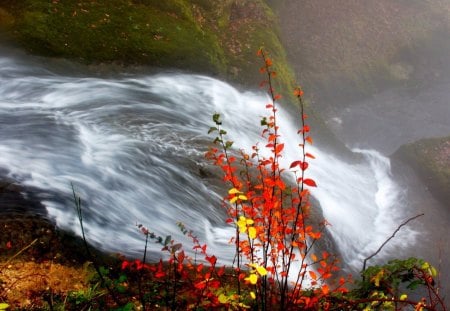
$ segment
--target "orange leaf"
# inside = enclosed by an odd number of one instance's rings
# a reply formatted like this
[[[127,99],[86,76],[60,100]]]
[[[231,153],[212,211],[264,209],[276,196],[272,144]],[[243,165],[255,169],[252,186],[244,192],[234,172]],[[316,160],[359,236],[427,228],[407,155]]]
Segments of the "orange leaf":
[[[309,273],[310,277],[314,280],[317,280],[317,276],[315,272],[313,271],[309,271]]]
[[[308,143],[313,144],[313,141],[311,137],[309,136],[304,139],[308,142]]]
[[[297,87],[294,91],[294,96],[300,97],[303,96],[304,92],[303,91],[300,87]]]
[[[282,142],[280,145],[279,143],[276,147],[275,154],[279,154],[283,149],[284,148],[284,144]]]
[[[305,156],[311,158],[311,159],[315,159],[315,156],[311,155],[313,154],[307,153],[306,152]]]

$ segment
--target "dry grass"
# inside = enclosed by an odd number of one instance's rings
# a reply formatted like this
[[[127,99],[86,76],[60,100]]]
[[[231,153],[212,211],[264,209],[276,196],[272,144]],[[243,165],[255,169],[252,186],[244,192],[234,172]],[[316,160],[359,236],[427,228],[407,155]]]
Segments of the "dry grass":
[[[27,309],[41,307],[43,302],[42,297],[46,295],[53,295],[57,294],[64,297],[71,291],[75,291],[88,288],[87,282],[89,275],[87,267],[72,267],[56,263],[48,262],[39,263],[28,261],[16,260],[5,265],[1,263],[0,275],[1,285],[0,293],[2,294],[2,298],[13,308]]]

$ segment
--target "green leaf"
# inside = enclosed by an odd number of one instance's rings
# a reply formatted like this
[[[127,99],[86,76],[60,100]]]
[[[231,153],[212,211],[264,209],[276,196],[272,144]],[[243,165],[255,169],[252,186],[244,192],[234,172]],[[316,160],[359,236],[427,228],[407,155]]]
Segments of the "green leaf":
[[[226,131],[221,129],[219,133],[221,135],[225,135],[228,133]]]
[[[411,290],[416,290],[418,286],[423,284],[423,281],[421,280],[416,280],[407,285],[407,288]]]
[[[208,132],[209,135],[211,133],[218,130],[218,128],[216,127],[210,127],[209,131]]]
[[[225,149],[228,149],[232,147],[233,143],[232,141],[227,141],[225,144]]]
[[[217,125],[221,125],[222,123],[220,120],[220,114],[216,113],[214,114],[213,115],[213,120]]]
[[[166,237],[164,242],[164,246],[168,246],[170,244],[171,240],[172,240],[171,235],[169,235],[167,236]]]
[[[109,270],[106,268],[102,266],[101,267],[100,265],[99,270],[102,275],[103,276],[107,276],[109,274]]]
[[[130,302],[125,305],[115,309],[113,310],[117,311],[132,311],[134,308],[134,304]]]

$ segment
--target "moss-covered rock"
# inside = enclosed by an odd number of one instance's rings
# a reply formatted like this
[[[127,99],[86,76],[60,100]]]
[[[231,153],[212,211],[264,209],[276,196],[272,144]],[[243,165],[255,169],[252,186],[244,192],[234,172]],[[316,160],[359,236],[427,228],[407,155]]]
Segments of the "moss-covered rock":
[[[440,200],[449,207],[450,197],[450,136],[446,137],[440,138],[423,139],[413,143],[402,146],[394,155],[394,157],[407,162],[411,167],[415,169],[418,174],[429,187],[430,190],[436,198]]]
[[[122,0],[108,1],[104,0],[92,1],[58,1],[31,0],[23,2],[21,7],[15,11],[17,19],[15,27],[18,41],[30,51],[38,54],[76,59],[87,63],[100,62],[119,62],[125,64],[141,64],[206,71],[216,74],[224,71],[226,61],[215,34],[198,26],[195,22],[191,10],[181,1],[137,1],[133,2]]]
[[[281,88],[285,90],[291,88],[294,78],[287,62],[284,49],[280,42],[276,16],[264,0],[246,0],[242,1],[226,0],[168,0],[164,1],[154,0],[69,0],[65,1],[31,0],[17,0],[0,4],[0,26],[12,28],[18,42],[29,51],[41,55],[74,59],[87,63],[101,63],[140,64],[159,67],[180,69],[215,75],[248,86],[256,86],[261,78],[257,71],[260,65],[256,56],[257,50],[263,45],[275,58]]]

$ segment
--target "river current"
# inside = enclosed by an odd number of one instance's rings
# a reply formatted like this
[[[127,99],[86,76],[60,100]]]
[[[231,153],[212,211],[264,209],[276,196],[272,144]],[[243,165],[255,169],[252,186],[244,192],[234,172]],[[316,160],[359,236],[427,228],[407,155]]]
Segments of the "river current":
[[[38,197],[45,206],[49,216],[59,227],[79,234],[80,230],[73,205],[71,182],[81,198],[88,241],[104,250],[133,256],[142,254],[144,239],[135,224],[142,224],[161,236],[169,235],[189,247],[189,241],[179,230],[176,222],[181,222],[209,246],[209,251],[229,263],[232,259],[233,247],[227,243],[234,231],[226,222],[221,200],[226,188],[218,187],[218,181],[204,173],[213,169],[203,155],[214,138],[207,135],[213,113],[220,113],[231,140],[235,141],[235,149],[248,149],[260,139],[260,118],[268,114],[265,108],[268,98],[264,93],[240,91],[228,84],[210,77],[182,73],[136,74],[118,74],[113,77],[102,77],[87,73],[72,74],[54,70],[38,59],[0,55],[0,167],[6,171],[6,175],[25,187],[39,188]],[[324,216],[331,225],[328,229],[346,264],[357,272],[361,268],[363,259],[370,255],[390,236],[400,223],[412,215],[407,210],[406,189],[392,177],[390,160],[375,150],[365,149],[353,150],[361,155],[362,161],[351,163],[313,146],[310,150],[316,157],[307,171],[319,186],[311,191],[319,202]],[[283,159],[286,166],[299,157],[297,130],[299,125],[295,117],[281,108],[279,117],[282,138],[286,145],[286,152]],[[413,249],[421,227],[406,227],[383,249],[378,258],[382,260]],[[152,254],[159,254],[160,245],[151,244]]]

